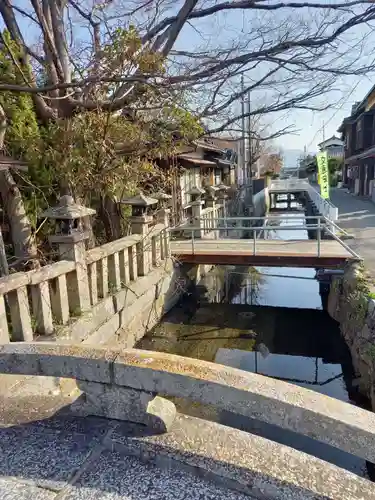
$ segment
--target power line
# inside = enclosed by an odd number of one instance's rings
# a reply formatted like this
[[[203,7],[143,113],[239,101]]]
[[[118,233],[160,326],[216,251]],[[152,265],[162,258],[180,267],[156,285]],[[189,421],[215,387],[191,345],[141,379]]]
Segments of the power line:
[[[323,131],[326,125],[330,123],[335,117],[339,111],[343,108],[347,101],[350,97],[355,91],[361,82],[359,80],[352,88],[348,95],[344,97],[342,104],[335,111],[329,119],[323,123],[322,127],[319,128],[314,135],[307,147],[309,149],[319,133]]]

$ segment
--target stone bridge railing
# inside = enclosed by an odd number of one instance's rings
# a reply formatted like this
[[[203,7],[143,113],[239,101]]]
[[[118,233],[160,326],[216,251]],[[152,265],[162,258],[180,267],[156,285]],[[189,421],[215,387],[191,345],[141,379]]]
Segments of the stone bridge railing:
[[[290,430],[328,444],[375,463],[375,414],[315,392],[263,376],[203,361],[168,354],[136,350],[116,350],[79,346],[70,346],[42,343],[11,343],[0,348],[0,373],[74,378],[83,394],[72,406],[83,413],[142,423],[162,432],[168,430],[174,420],[176,411],[172,402],[165,400],[157,395],[183,398],[256,419]]]
[[[16,273],[0,278],[0,345],[11,341],[19,341],[32,342],[36,337],[55,335],[60,328],[73,322],[82,314],[90,312],[95,305],[102,300],[128,286],[141,276],[145,276],[154,268],[160,265],[169,255],[169,242],[165,224],[159,223],[148,228],[146,234],[133,234],[107,244],[86,251],[84,242],[78,233],[70,237],[69,244],[65,241],[67,237],[62,237],[59,245],[60,261],[32,271]]]

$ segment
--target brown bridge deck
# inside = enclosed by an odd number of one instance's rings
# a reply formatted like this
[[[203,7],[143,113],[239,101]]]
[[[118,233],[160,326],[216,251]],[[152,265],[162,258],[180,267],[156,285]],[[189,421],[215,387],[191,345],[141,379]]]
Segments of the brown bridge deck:
[[[172,255],[182,262],[198,264],[239,265],[257,265],[291,267],[333,268],[342,267],[350,260],[356,260],[354,256],[338,242],[334,240],[322,240],[320,244],[320,255],[318,255],[318,244],[316,240],[257,240],[254,253],[254,240],[234,239],[227,239],[215,240],[199,239],[192,244],[192,240],[172,241],[171,246]]]

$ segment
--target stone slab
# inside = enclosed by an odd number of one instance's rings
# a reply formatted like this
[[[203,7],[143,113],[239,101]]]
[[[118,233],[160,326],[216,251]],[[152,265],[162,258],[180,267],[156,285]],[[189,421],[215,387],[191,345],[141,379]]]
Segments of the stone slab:
[[[249,500],[249,497],[209,483],[191,474],[173,469],[169,470],[161,470],[153,466],[147,465],[132,457],[127,457],[117,453],[105,451],[96,461],[65,494],[59,496],[59,500]]]
[[[268,499],[304,499],[370,500],[375,499],[375,484],[338,467],[306,454],[255,435],[214,423],[184,415],[178,415],[169,433],[161,435],[154,435],[148,431],[140,432],[139,427],[118,425],[106,438],[105,443],[109,448],[138,458],[163,468],[176,468],[196,473],[221,485],[257,498]]]

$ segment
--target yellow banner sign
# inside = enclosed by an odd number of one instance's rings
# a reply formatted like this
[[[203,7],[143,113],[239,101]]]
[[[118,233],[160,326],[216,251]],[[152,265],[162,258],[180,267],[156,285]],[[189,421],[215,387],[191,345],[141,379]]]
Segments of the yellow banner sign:
[[[328,160],[328,156],[327,152],[322,152],[317,155],[317,161],[319,181],[320,186],[321,196],[325,199],[329,199],[329,177]]]

